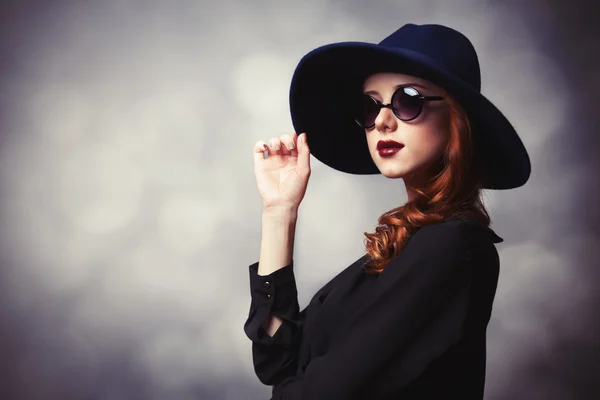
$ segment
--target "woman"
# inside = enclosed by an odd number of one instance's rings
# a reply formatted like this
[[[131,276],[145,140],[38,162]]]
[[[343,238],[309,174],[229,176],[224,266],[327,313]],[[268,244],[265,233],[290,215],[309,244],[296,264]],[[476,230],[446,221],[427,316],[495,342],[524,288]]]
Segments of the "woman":
[[[252,343],[255,371],[262,383],[274,386],[272,399],[483,399],[486,361],[486,330],[491,313],[499,272],[499,259],[495,244],[503,241],[489,227],[491,221],[480,199],[481,189],[510,189],[524,185],[530,176],[530,160],[521,140],[503,114],[480,93],[480,72],[476,52],[467,37],[446,26],[407,24],[378,44],[349,42],[326,45],[307,53],[295,70],[290,92],[292,120],[299,135],[286,135],[255,145],[255,174],[263,202],[262,237],[259,262],[250,265],[251,307],[244,329]],[[306,308],[299,310],[292,255],[297,214],[310,174],[310,154],[334,169],[351,174],[381,174],[392,179],[402,178],[407,190],[407,203],[382,215],[374,233],[366,234],[366,254],[341,272],[316,293]]]

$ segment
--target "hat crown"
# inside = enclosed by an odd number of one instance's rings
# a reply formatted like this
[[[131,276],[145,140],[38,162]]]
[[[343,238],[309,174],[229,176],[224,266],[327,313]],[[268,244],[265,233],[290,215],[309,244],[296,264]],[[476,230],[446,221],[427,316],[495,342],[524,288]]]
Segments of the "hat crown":
[[[434,60],[439,66],[460,78],[478,91],[481,89],[481,81],[480,66],[475,48],[467,37],[454,29],[442,25],[430,24],[425,25],[405,24],[378,44],[382,47],[407,49],[426,56]]]

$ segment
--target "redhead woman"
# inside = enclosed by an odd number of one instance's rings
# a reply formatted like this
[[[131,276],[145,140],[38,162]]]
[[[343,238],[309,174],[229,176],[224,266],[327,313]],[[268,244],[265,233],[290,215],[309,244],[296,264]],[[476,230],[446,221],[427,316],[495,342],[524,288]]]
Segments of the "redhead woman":
[[[505,190],[520,187],[528,181],[531,169],[528,154],[511,123],[480,91],[480,72],[477,54],[471,42],[461,33],[446,26],[406,24],[379,43],[347,42],[329,44],[313,50],[303,57],[294,72],[290,92],[291,115],[296,133],[258,142],[254,149],[255,176],[263,203],[261,248],[258,262],[249,266],[251,295],[250,312],[243,329],[251,341],[255,373],[262,383],[273,386],[272,399],[283,400],[483,399],[486,367],[486,331],[493,307],[499,272],[499,256],[495,245],[503,240],[490,227],[491,220],[480,197],[483,189]],[[401,178],[407,190],[407,202],[381,215],[374,233],[365,233],[365,254],[348,266],[316,292],[304,310],[299,308],[293,261],[294,235],[299,208],[310,178],[310,154],[329,167],[350,174],[384,174],[394,186]]]

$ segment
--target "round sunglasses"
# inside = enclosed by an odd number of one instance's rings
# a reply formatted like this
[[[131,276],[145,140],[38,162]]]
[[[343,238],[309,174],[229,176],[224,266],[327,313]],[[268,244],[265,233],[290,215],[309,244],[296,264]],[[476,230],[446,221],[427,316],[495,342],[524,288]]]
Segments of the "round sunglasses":
[[[375,126],[375,121],[379,113],[382,108],[391,108],[395,116],[403,121],[410,121],[416,119],[422,112],[424,102],[429,101],[437,101],[445,99],[441,96],[423,96],[413,87],[407,86],[398,88],[393,94],[390,104],[384,104],[369,95],[363,94],[362,98],[357,106],[354,115],[355,122],[364,129],[369,129]]]

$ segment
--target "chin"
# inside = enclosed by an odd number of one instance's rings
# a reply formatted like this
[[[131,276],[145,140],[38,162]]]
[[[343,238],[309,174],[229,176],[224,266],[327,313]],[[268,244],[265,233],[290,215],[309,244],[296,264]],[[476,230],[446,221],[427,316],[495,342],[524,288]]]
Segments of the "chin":
[[[379,168],[381,174],[387,178],[392,179],[400,179],[406,176],[406,171],[391,168],[387,167],[388,168],[383,167],[385,168]]]

